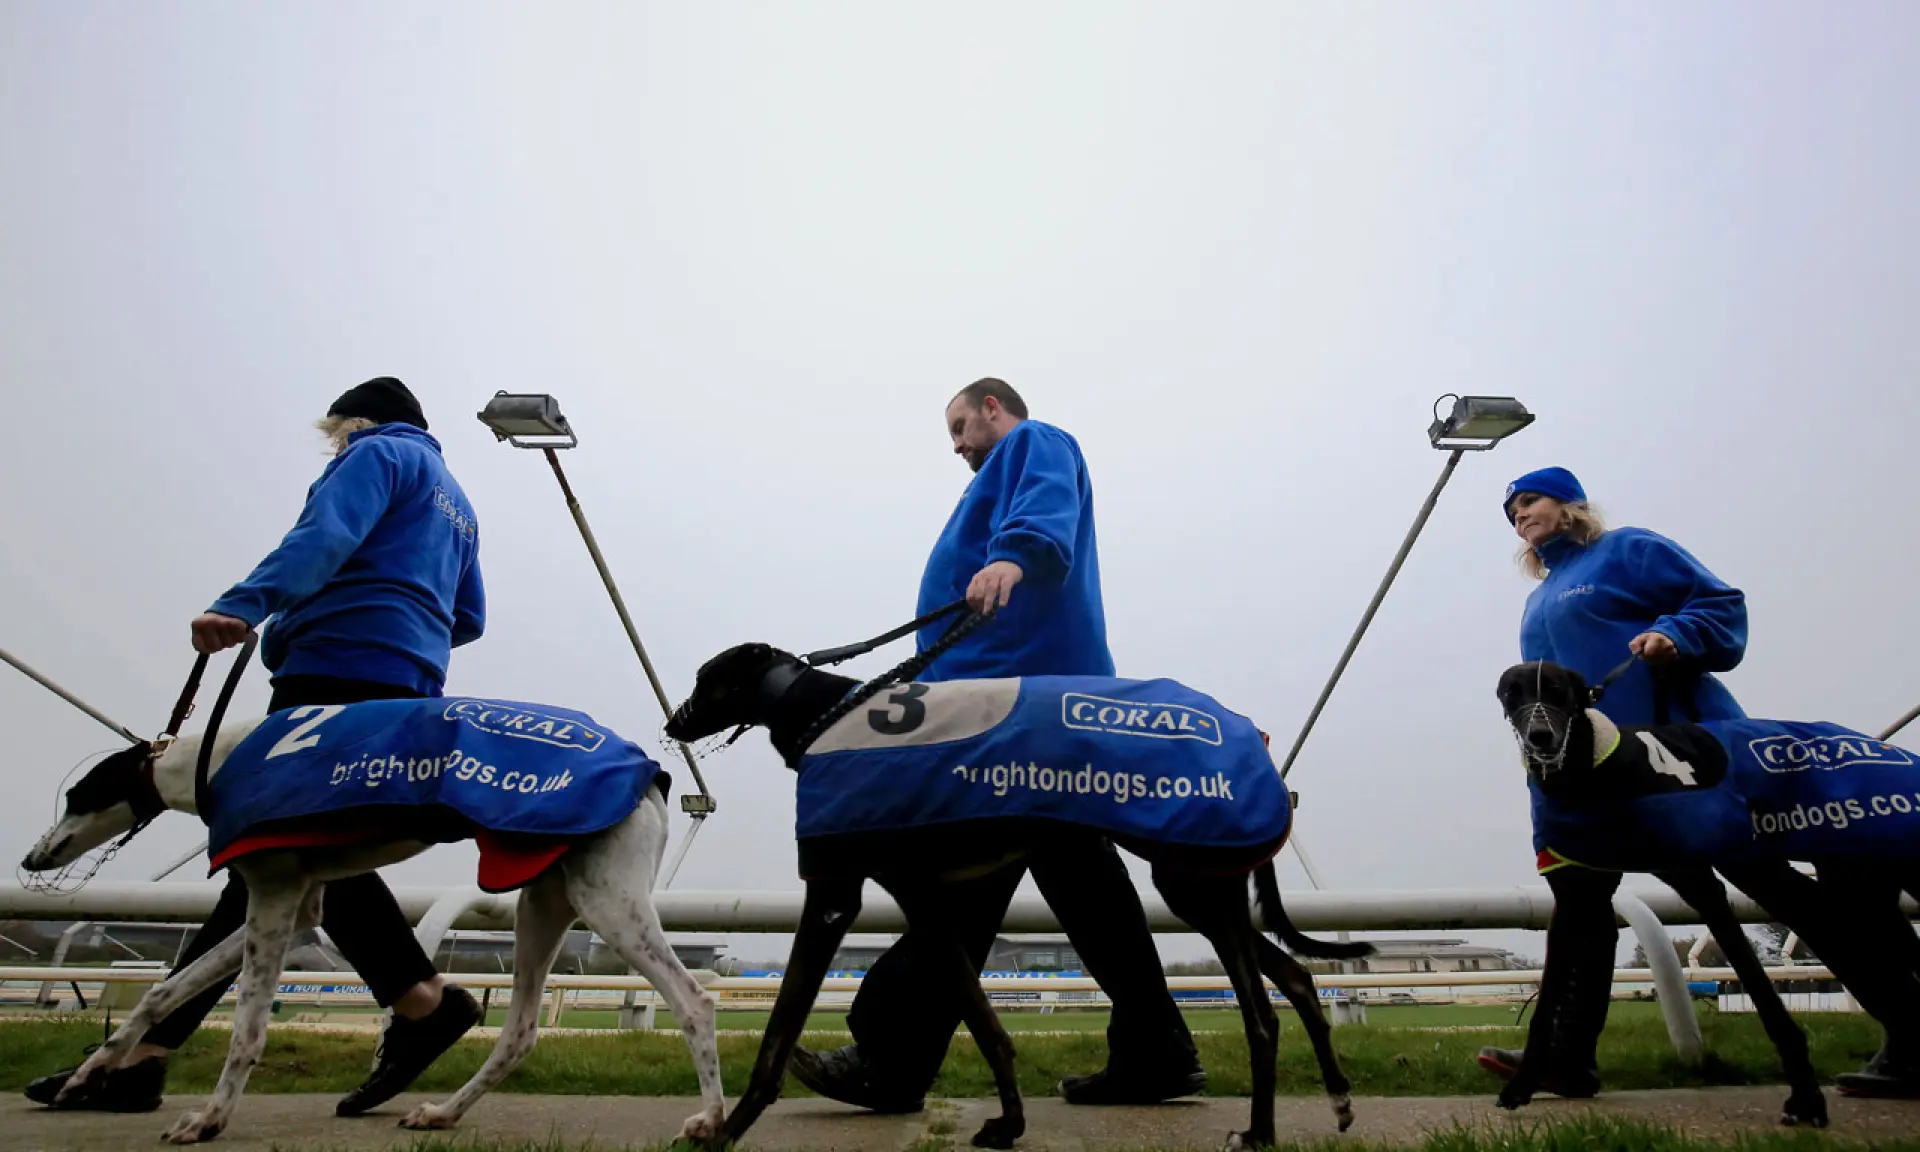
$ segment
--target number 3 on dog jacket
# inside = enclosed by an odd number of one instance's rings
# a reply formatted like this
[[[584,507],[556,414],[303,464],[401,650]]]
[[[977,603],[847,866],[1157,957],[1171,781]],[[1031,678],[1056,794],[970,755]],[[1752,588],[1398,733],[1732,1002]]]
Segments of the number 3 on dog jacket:
[[[575,710],[513,701],[454,697],[386,700],[292,708],[271,714],[230,753],[210,780],[209,858],[217,870],[227,848],[264,830],[326,828],[342,832],[323,843],[355,843],[354,823],[387,819],[381,830],[391,830],[393,816],[413,822],[424,839],[444,841],[481,831],[550,838],[577,838],[611,827],[627,817],[658,776],[663,796],[671,783],[645,751]]]
[[[800,840],[851,833],[889,831],[976,819],[1019,817],[1059,820],[1098,828],[1114,836],[1193,846],[1244,847],[1283,843],[1291,822],[1290,797],[1259,732],[1250,720],[1173,681],[1084,676],[1038,676],[906,684],[888,690],[840,720],[816,740],[798,764],[797,833]]]
[[[1615,871],[1642,871],[1753,858],[1806,860],[1821,854],[1911,856],[1920,854],[1920,759],[1896,746],[1832,723],[1740,719],[1620,730],[1614,749],[1599,749],[1588,797],[1577,802],[1548,795],[1531,777],[1536,848],[1544,857]],[[1619,799],[1595,798],[1604,789]]]

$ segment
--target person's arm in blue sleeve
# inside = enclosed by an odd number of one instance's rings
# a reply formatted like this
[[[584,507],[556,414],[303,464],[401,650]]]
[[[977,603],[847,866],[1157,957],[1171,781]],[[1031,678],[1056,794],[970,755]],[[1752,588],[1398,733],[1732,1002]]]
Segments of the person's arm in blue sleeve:
[[[207,611],[240,619],[253,628],[288,605],[319,590],[352,555],[388,508],[396,475],[394,459],[370,443],[349,452],[311,494],[301,514],[278,547],[255,567],[248,577],[221,596]]]
[[[1748,617],[1744,593],[1719,579],[1680,545],[1655,534],[1646,534],[1636,540],[1636,573],[1642,593],[1655,605],[1678,605],[1656,619],[1649,629],[1671,638],[1680,656],[1696,661],[1709,672],[1725,672],[1739,665],[1744,656],[1748,632]]]
[[[1079,511],[1078,463],[1069,445],[1060,438],[1035,430],[1002,447],[1020,450],[999,465],[1018,476],[1003,520],[988,545],[988,563],[1005,560],[1020,565],[1024,579],[1051,585],[1061,583],[1072,569]]]
[[[456,593],[452,646],[458,647],[478,639],[483,635],[485,624],[485,595],[478,557],[476,554],[467,565]]]

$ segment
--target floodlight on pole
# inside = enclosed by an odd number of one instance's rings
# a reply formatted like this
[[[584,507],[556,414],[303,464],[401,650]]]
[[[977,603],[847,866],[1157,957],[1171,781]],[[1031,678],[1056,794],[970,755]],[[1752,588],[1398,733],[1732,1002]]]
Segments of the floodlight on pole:
[[[1285,778],[1425,524],[1433,512],[1440,494],[1466,451],[1486,451],[1531,424],[1535,417],[1513,397],[1457,396],[1448,393],[1435,402],[1436,417],[1427,432],[1431,446],[1449,453],[1441,473],[1426,499],[1282,765],[1280,774]],[[1437,416],[1441,400],[1454,399],[1453,411],[1444,418]]]
[[[556,450],[576,447],[578,439],[553,396],[545,394],[511,394],[500,390],[476,416],[498,439],[518,448],[541,450],[552,468],[569,509],[665,716],[671,717],[672,706],[559,461]],[[673,741],[692,774],[698,792],[681,796],[681,807],[694,820],[675,857],[659,881],[660,887],[669,887],[705,819],[718,809],[691,750],[682,742]]]

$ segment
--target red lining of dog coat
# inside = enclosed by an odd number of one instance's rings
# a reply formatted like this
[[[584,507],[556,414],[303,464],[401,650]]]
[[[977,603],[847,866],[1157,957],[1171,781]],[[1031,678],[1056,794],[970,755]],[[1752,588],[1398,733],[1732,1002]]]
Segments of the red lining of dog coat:
[[[523,887],[557,862],[575,845],[571,839],[522,834],[495,833],[484,829],[469,829],[480,854],[475,883],[488,893],[503,893]],[[240,857],[256,852],[275,849],[318,847],[344,847],[406,836],[410,821],[376,810],[364,813],[350,826],[287,828],[240,836],[209,861],[209,876]]]

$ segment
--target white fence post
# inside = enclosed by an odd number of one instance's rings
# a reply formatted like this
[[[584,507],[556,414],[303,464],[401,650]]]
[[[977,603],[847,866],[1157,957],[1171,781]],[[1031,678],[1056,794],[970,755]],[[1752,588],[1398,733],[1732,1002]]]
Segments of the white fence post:
[[[1647,958],[1670,1037],[1682,1062],[1697,1067],[1704,1059],[1704,1041],[1693,1008],[1685,974],[1668,933],[1646,903],[1633,894],[1618,891],[1613,900],[1614,909],[1633,930]]]

